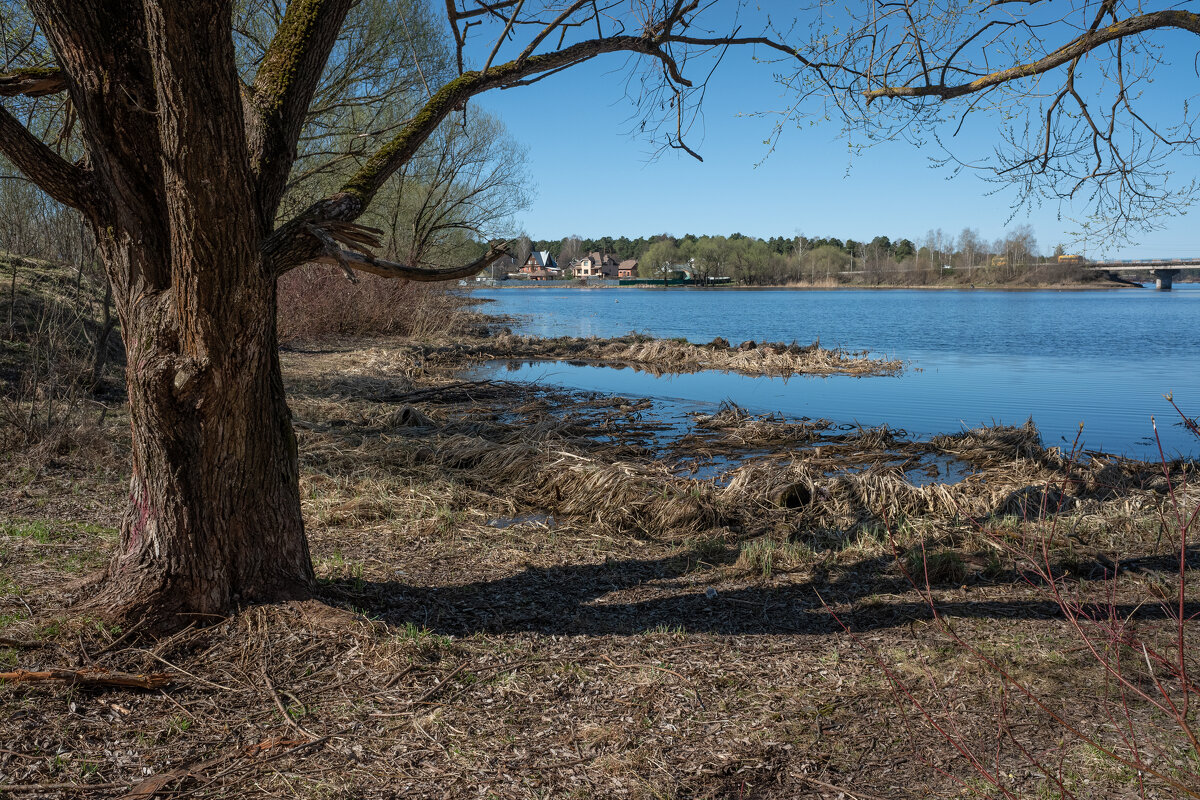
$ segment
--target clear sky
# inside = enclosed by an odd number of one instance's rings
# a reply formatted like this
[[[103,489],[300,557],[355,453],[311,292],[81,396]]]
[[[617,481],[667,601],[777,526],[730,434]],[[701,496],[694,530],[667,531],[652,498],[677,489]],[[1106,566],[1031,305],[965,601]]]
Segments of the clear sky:
[[[887,143],[854,154],[835,121],[786,129],[772,153],[766,143],[775,121],[752,113],[782,109],[789,102],[765,65],[751,61],[747,53],[729,52],[709,86],[701,128],[688,141],[705,158],[703,164],[678,151],[650,158],[648,142],[630,134],[632,105],[625,96],[625,55],[603,57],[532,85],[482,96],[475,102],[503,119],[515,138],[527,146],[536,199],[521,219],[528,234],[535,239],[557,239],[566,235],[635,237],[663,233],[832,236],[865,240],[880,234],[917,240],[937,227],[954,237],[965,227],[975,228],[989,242],[1014,225],[1030,223],[1044,252],[1072,239],[1072,209],[1049,205],[1012,216],[1013,193],[964,173],[956,177],[929,162],[939,149],[919,150],[906,143]],[[1200,256],[1200,233],[1195,228],[1193,215],[1164,220],[1165,230],[1139,236],[1136,243],[1106,247],[1075,245],[1070,251],[1118,258]],[[1177,117],[1179,99],[1194,95],[1198,81],[1191,62],[1195,42],[1179,40],[1188,68],[1161,72],[1152,91],[1169,100]],[[961,132],[953,144],[958,153],[990,152],[996,120],[981,119]],[[1184,177],[1195,173],[1200,160],[1180,158],[1177,170]]]

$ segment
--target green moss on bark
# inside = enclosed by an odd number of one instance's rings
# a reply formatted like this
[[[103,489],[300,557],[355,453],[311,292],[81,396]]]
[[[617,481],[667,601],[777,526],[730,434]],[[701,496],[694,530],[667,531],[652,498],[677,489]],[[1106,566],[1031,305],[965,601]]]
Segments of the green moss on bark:
[[[282,111],[285,98],[295,79],[307,45],[313,35],[318,23],[332,0],[294,0],[288,4],[286,13],[256,74],[254,87],[261,112],[270,114]]]

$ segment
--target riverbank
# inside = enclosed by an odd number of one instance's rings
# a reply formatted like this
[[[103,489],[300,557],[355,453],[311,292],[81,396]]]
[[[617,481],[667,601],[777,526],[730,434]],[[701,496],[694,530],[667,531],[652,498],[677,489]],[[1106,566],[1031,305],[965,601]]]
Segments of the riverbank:
[[[1194,463],[1150,464],[1115,458],[1082,460],[1043,444],[1034,428],[990,428],[921,442],[889,428],[844,430],[823,421],[751,414],[729,404],[674,428],[657,419],[652,401],[459,376],[479,354],[422,341],[393,339],[324,344],[281,354],[299,450],[303,511],[319,580],[314,601],[245,609],[230,619],[201,620],[170,639],[151,641],[74,614],[69,603],[87,591],[72,582],[105,562],[128,489],[128,419],[117,405],[55,442],[2,455],[0,538],[0,657],[9,669],[82,668],[165,675],[166,690],[88,689],[14,682],[0,684],[0,783],[25,794],[119,796],[133,789],[231,796],[594,797],[929,797],[989,786],[962,751],[972,752],[1012,797],[1045,797],[1069,780],[1077,792],[1110,797],[1144,781],[1150,796],[1179,796],[1178,785],[1199,785],[1187,738],[1149,698],[1114,695],[1112,675],[1086,646],[1141,647],[1165,660],[1145,676],[1141,649],[1118,665],[1141,688],[1156,680],[1179,700],[1168,670],[1175,653],[1193,668],[1200,639],[1194,623],[1173,623],[1173,608],[1196,611],[1195,560],[1183,522],[1196,506]],[[1096,746],[1127,754],[1127,718],[1154,770],[1139,777]],[[1103,639],[1109,608],[1124,639]]]
[[[1131,281],[1115,280],[1094,280],[1077,282],[989,283],[935,283],[931,284],[887,283],[790,282],[785,284],[744,285],[726,284],[708,286],[672,284],[668,286],[642,285],[623,286],[598,282],[509,280],[496,283],[488,283],[475,286],[467,285],[467,289],[567,289],[590,290],[602,289],[675,291],[679,289],[713,291],[755,291],[778,290],[813,291],[876,290],[981,291],[1025,292],[1042,291],[1107,291],[1119,289],[1153,289],[1153,287]]]
[[[1084,446],[1152,460],[1158,454],[1150,419],[1169,420],[1175,415],[1163,396],[1173,394],[1192,417],[1200,394],[1200,373],[1185,368],[1186,354],[1200,348],[1200,334],[1194,324],[1200,292],[1190,284],[1168,294],[1151,291],[1109,292],[786,291],[680,292],[495,291],[474,293],[493,300],[486,310],[515,319],[512,329],[541,336],[619,336],[633,330],[656,336],[706,342],[719,335],[734,344],[750,339],[821,341],[823,346],[871,353],[913,365],[895,381],[805,380],[788,383],[701,374],[658,380],[593,368],[521,369],[507,377],[551,380],[579,388],[701,401],[729,398],[756,412],[782,412],[792,416],[832,417],[839,422],[897,426],[930,435],[999,422],[1017,426],[1032,417],[1049,442],[1072,441],[1082,422]],[[1175,425],[1159,424],[1158,431],[1167,452],[1200,455],[1200,446]],[[1150,329],[1179,331],[1178,337],[1147,336]]]

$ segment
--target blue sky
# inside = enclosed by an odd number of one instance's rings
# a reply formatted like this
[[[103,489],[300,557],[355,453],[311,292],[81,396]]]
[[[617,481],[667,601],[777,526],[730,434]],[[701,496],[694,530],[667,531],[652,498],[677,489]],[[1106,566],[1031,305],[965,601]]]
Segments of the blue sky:
[[[1044,252],[1071,239],[1073,209],[1051,205],[1012,216],[1014,194],[967,174],[956,176],[929,163],[936,150],[921,151],[906,143],[889,143],[854,153],[835,122],[786,129],[772,153],[765,144],[775,120],[752,114],[786,107],[787,98],[765,65],[753,63],[745,53],[730,52],[709,86],[702,123],[689,140],[705,159],[703,164],[677,151],[651,158],[649,143],[629,134],[632,105],[625,96],[625,55],[605,56],[533,85],[482,96],[475,102],[503,119],[516,139],[526,145],[536,197],[520,220],[531,237],[549,239],[575,234],[586,237],[672,233],[824,236],[864,240],[878,234],[919,240],[928,230],[940,228],[952,236],[969,226],[991,241],[1016,224],[1030,223]],[[1200,239],[1190,215],[1163,221],[1166,229],[1139,236],[1136,243],[1102,249],[1091,242],[1087,255],[1120,257],[1200,255]],[[1178,40],[1187,50],[1188,69],[1163,71],[1153,88],[1154,96],[1168,99],[1177,115],[1179,98],[1194,95],[1197,79],[1190,62],[1195,40]],[[984,118],[958,135],[955,152],[990,150],[996,122]],[[1195,174],[1197,159],[1179,159],[1178,174]]]

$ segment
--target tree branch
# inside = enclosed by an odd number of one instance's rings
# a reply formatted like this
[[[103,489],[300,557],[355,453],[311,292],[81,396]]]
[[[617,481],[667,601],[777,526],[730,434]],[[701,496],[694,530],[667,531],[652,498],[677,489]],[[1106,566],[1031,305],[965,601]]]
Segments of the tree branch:
[[[499,245],[490,245],[484,256],[464,266],[443,269],[416,267],[383,260],[369,255],[343,250],[336,254],[328,254],[310,260],[311,263],[323,263],[334,264],[346,269],[350,267],[388,278],[410,280],[420,282],[435,282],[466,278],[478,274],[499,256],[510,254],[509,249],[512,242],[506,242]]]
[[[385,180],[411,158],[443,120],[472,97],[488,90],[506,85],[532,75],[588,60],[600,54],[622,51],[638,52],[660,58],[664,57],[657,40],[631,36],[616,36],[608,38],[585,41],[551,53],[529,57],[522,61],[512,61],[489,68],[488,72],[470,71],[449,82],[431,97],[422,110],[389,142],[373,155],[363,167],[342,187],[341,192],[359,197],[365,208]]]
[[[57,201],[80,210],[94,210],[100,198],[94,192],[94,182],[91,170],[69,163],[36,137],[6,109],[0,106],[0,151],[27,177],[36,185]]]
[[[797,49],[781,43],[767,37],[699,37],[672,35],[667,35],[663,37],[665,41],[676,43],[718,47],[742,45],[762,45],[777,50],[798,60],[801,65],[808,67],[829,65],[814,64],[800,54]]]
[[[441,123],[453,112],[463,108],[472,97],[492,89],[524,85],[540,76],[551,74],[607,53],[626,52],[647,55],[663,62],[668,84],[690,88],[691,83],[681,75],[675,58],[666,48],[670,44],[713,46],[755,44],[770,46],[798,59],[803,66],[810,65],[796,50],[763,37],[686,37],[674,35],[670,24],[638,35],[614,34],[578,42],[547,53],[532,55],[527,48],[516,59],[478,71],[466,71],[437,90],[417,113],[387,142],[374,153],[338,192],[314,203],[262,241],[263,256],[277,275],[320,256],[320,242],[305,233],[305,226],[313,224],[323,227],[329,222],[352,222],[365,211],[387,179],[413,158]],[[453,24],[461,19],[451,0],[447,0],[447,10]],[[566,23],[560,16],[541,30]],[[694,6],[680,3],[685,12]],[[507,29],[509,17],[502,17]],[[461,31],[455,36],[461,42]]]
[[[265,53],[249,92],[247,122],[251,165],[256,181],[256,201],[263,226],[271,226],[287,184],[287,179],[297,154],[297,144],[307,112],[337,37],[354,0],[295,0],[288,3],[285,13]]]
[[[0,96],[18,96],[39,97],[66,91],[67,87],[65,76],[59,68],[55,67],[31,68],[15,70],[0,75]]]
[[[982,91],[1012,81],[1045,73],[1070,62],[1108,43],[1151,30],[1162,28],[1176,28],[1200,34],[1200,14],[1187,11],[1165,10],[1127,18],[1106,27],[1084,33],[1062,47],[1037,60],[985,75],[969,83],[954,85],[936,84],[916,86],[887,86],[862,92],[868,104],[878,98],[931,97],[946,100]]]

